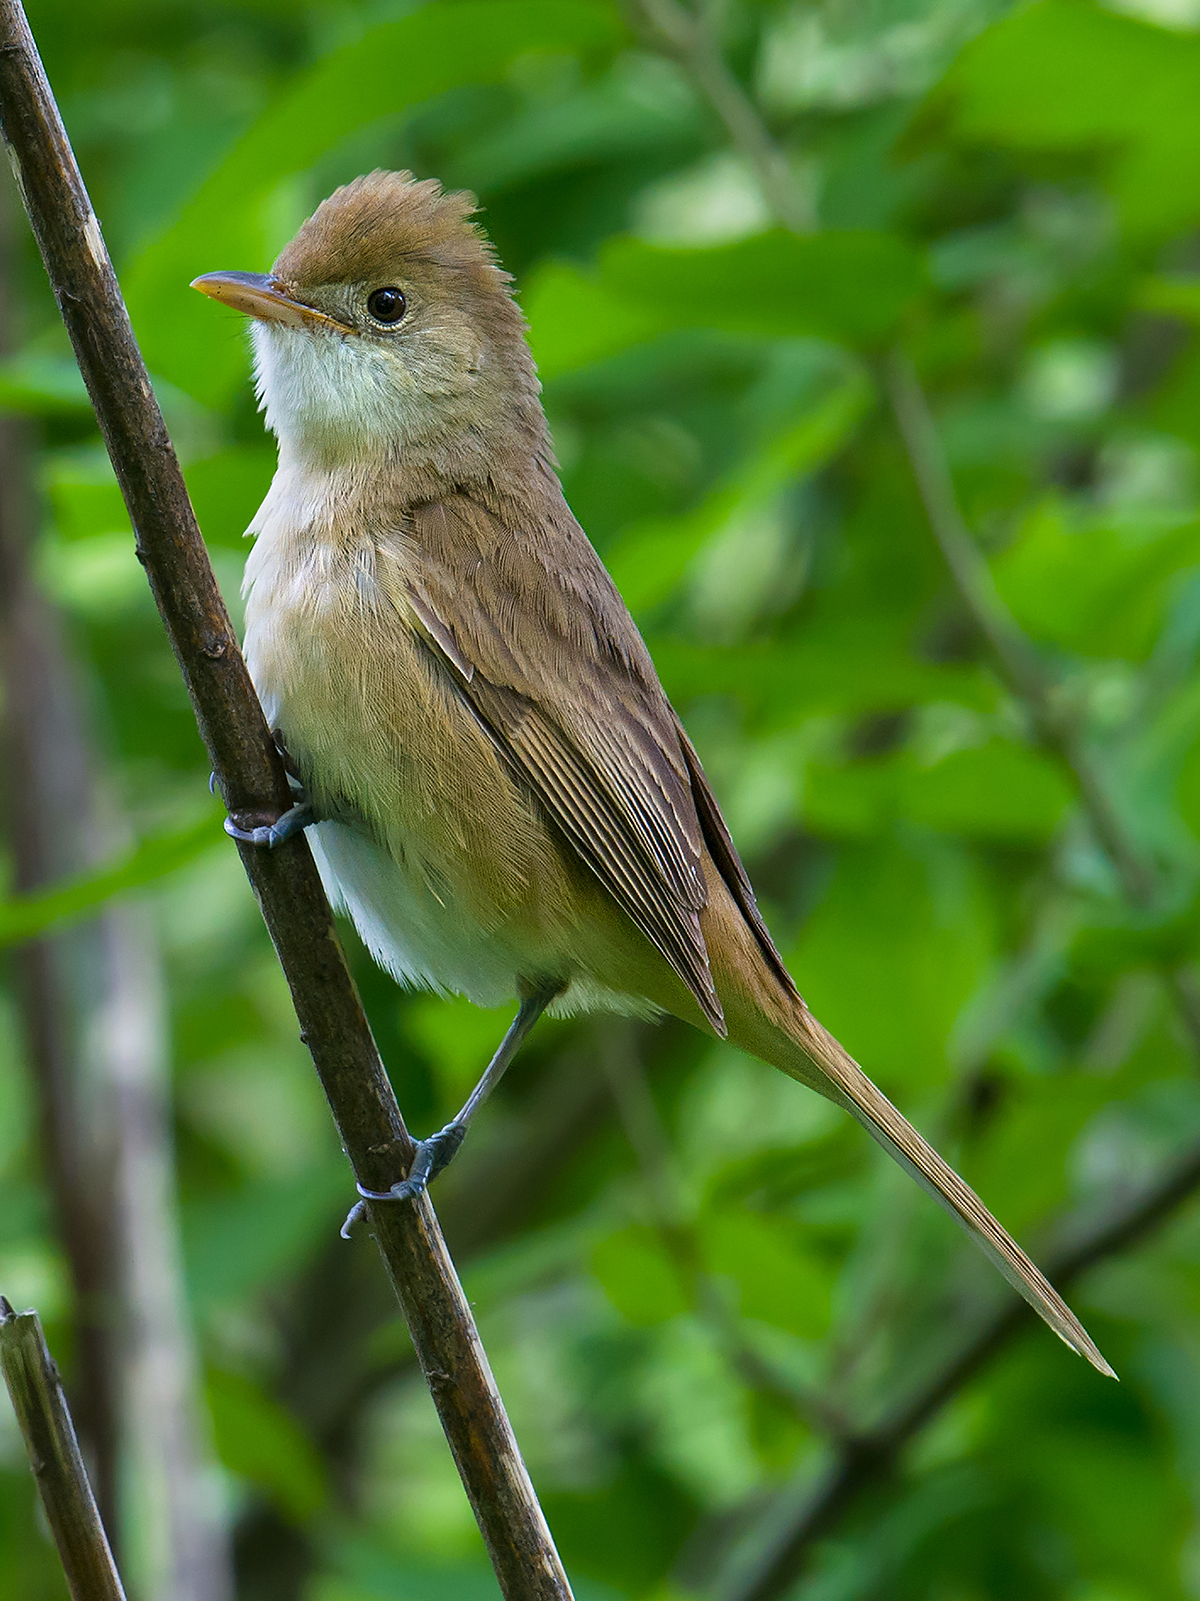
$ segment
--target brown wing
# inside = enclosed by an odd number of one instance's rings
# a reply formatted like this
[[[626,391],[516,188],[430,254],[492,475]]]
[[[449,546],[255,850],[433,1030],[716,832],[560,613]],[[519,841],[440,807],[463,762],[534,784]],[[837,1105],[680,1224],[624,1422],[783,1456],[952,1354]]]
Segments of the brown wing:
[[[585,536],[560,501],[539,512],[539,534],[524,534],[518,513],[457,494],[413,509],[402,561],[409,601],[425,633],[510,764],[536,794],[549,816],[639,929],[655,944],[695,996],[716,1031],[726,1033],[698,917],[707,900],[701,861],[706,842],[776,969],[785,972],[758,915],[748,883],[702,773],[623,602]],[[554,554],[553,570],[541,560],[548,547]],[[546,519],[553,518],[552,539],[546,538]]]

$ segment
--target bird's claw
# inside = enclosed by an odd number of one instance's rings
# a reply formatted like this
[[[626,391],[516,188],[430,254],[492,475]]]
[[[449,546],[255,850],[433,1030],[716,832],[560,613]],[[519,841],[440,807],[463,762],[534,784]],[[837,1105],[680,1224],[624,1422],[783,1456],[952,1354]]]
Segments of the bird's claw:
[[[417,1143],[409,1174],[385,1191],[373,1191],[356,1182],[356,1188],[361,1198],[348,1214],[340,1235],[348,1240],[352,1226],[365,1214],[367,1200],[382,1201],[399,1201],[414,1200],[426,1191],[429,1181],[447,1166],[457,1152],[467,1132],[466,1123],[451,1123],[427,1139]]]
[[[317,821],[310,802],[304,801],[294,805],[280,816],[275,823],[267,826],[258,826],[249,830],[242,829],[230,818],[225,818],[224,831],[235,841],[273,850]]]
[[[415,1198],[426,1190],[428,1183],[428,1175],[420,1175],[399,1181],[388,1190],[383,1192],[367,1190],[360,1185],[356,1185],[359,1195],[366,1199],[382,1201],[401,1201]]]

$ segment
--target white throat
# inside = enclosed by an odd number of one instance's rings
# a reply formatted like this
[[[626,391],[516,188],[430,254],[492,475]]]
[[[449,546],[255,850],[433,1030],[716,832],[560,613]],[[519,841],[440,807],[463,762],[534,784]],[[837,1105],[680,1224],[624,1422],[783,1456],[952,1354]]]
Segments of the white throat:
[[[252,325],[256,390],[267,425],[279,440],[281,461],[294,460],[324,467],[350,466],[395,458],[405,442],[421,435],[428,428],[430,403],[404,365],[378,346],[356,335],[298,329],[256,320]]]

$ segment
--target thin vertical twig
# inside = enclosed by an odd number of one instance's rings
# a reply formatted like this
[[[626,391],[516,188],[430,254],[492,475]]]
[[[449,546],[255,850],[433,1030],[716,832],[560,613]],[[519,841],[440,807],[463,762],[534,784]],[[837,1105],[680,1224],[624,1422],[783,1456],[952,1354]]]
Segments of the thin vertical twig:
[[[125,1601],[125,1595],[93,1496],[56,1367],[51,1356],[36,1312],[15,1313],[9,1302],[0,1295],[0,1366],[21,1430],[46,1516],[64,1569],[72,1601]]]
[[[287,778],[238,648],[109,258],[19,0],[0,0],[0,123],[22,186],[23,198],[135,530],[137,550],[177,658],[225,805],[243,829],[275,821],[291,804]],[[502,1591],[512,1601],[565,1601],[571,1592],[427,1196],[412,1204],[370,1203],[370,1219]],[[238,847],[288,981],[298,1019],[357,1179],[367,1189],[384,1190],[410,1168],[414,1151],[336,936],[331,913],[308,844],[299,837],[274,852]]]

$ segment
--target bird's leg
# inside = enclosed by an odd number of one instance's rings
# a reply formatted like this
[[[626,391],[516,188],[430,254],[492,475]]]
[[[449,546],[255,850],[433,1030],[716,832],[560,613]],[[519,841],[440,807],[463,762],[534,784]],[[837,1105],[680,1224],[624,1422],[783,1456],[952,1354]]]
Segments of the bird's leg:
[[[502,1077],[525,1039],[547,1007],[564,988],[561,984],[545,985],[522,999],[518,1012],[488,1066],[459,1112],[443,1129],[417,1144],[414,1158],[407,1176],[383,1192],[369,1191],[360,1184],[356,1186],[361,1197],[372,1200],[405,1200],[414,1198],[425,1190],[429,1182],[449,1164],[461,1145],[472,1117]],[[348,1239],[350,1227],[364,1214],[365,1207],[361,1199],[348,1216],[341,1232]]]

